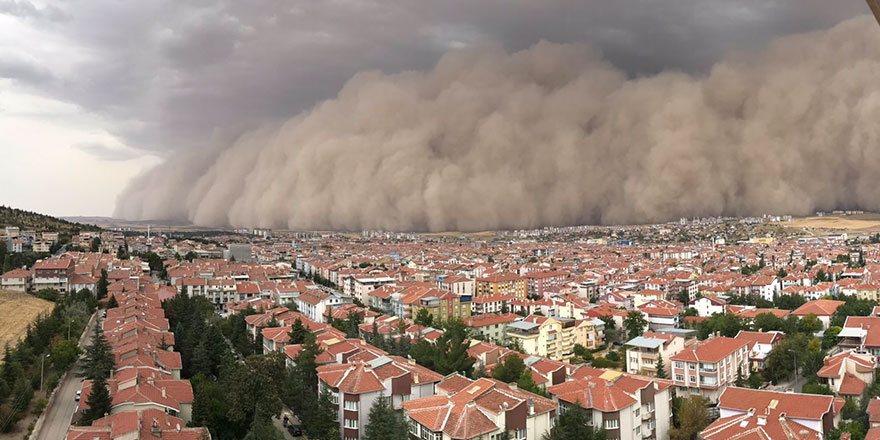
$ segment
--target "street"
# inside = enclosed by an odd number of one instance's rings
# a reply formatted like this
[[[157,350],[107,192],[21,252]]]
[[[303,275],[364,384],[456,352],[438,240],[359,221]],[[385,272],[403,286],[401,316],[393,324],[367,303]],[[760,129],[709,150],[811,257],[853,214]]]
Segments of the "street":
[[[307,438],[304,434],[298,437],[293,437],[287,430],[283,425],[282,419],[277,417],[273,417],[273,423],[276,428],[283,433],[284,438],[288,440],[298,440],[300,439],[307,440]],[[295,416],[291,410],[285,407],[282,411],[282,414],[286,414],[289,418],[289,424],[297,425],[301,427],[303,426],[299,419]]]
[[[58,386],[59,387],[46,409],[43,424],[31,439],[40,440],[56,440],[65,438],[71,422],[71,418],[79,403],[75,401],[75,395],[81,386],[81,379],[78,375],[80,361],[77,361]],[[80,348],[84,347],[92,336],[94,322],[91,320],[80,340]],[[96,315],[92,319],[99,319]],[[100,308],[96,314],[100,313]]]

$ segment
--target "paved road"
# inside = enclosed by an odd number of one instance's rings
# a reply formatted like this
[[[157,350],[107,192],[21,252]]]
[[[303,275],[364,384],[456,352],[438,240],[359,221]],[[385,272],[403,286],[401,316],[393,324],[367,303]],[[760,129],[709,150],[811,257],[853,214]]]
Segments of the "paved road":
[[[287,430],[283,425],[281,418],[273,418],[273,423],[276,428],[283,433],[283,435],[286,440],[308,440],[304,433],[301,437],[293,437]],[[302,423],[300,421],[287,407],[282,410],[282,414],[287,414],[290,420],[290,423],[302,427]]]
[[[71,418],[78,404],[75,400],[75,393],[81,389],[81,379],[77,374],[80,364],[78,360],[60,384],[51,404],[46,410],[45,419],[43,425],[33,438],[37,440],[55,440],[64,439],[70,426]],[[88,327],[80,341],[81,348],[87,344],[93,333],[93,324]],[[100,308],[97,313],[101,312]]]

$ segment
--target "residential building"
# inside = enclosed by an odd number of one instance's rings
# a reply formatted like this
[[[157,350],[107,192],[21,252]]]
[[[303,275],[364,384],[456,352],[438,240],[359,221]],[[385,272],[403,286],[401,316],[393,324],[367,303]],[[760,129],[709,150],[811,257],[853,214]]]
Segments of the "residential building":
[[[510,323],[507,327],[506,336],[509,341],[518,341],[526,353],[550,358],[556,360],[564,360],[572,357],[574,345],[579,344],[588,348],[595,348],[603,343],[599,338],[599,333],[592,319],[578,320],[567,318],[557,318],[535,315],[531,315],[521,320]]]
[[[719,397],[718,405],[720,417],[700,433],[700,438],[706,440],[721,440],[745,438],[763,439],[822,440],[840,421],[839,411],[842,406],[842,401],[831,396],[780,392],[742,388],[731,386],[725,389]]]
[[[435,322],[444,322],[450,320],[464,320],[471,316],[471,296],[458,295],[450,291],[446,291],[438,289],[431,289],[431,292],[424,296],[412,304],[411,311],[413,317],[417,316],[420,310],[424,309],[429,311],[432,315]]]
[[[575,373],[573,379],[547,388],[553,399],[559,403],[559,413],[563,415],[572,405],[578,405],[586,410],[589,425],[596,429],[604,429],[609,439],[628,440],[667,440],[672,419],[671,402],[671,385],[669,381],[630,375],[612,370],[601,370],[588,367],[581,367]]]
[[[716,337],[709,340],[695,343],[688,348],[675,355],[671,356],[672,365],[671,376],[681,395],[689,394],[700,394],[711,402],[716,402],[721,393],[729,384],[733,384],[740,375],[744,379],[748,378],[750,371],[748,367],[748,353],[750,345],[750,341],[724,337]]]
[[[475,280],[471,278],[460,276],[452,276],[448,277],[443,277],[437,281],[437,287],[440,289],[449,291],[461,295],[474,296],[475,292]]]
[[[73,274],[75,265],[73,259],[64,257],[54,257],[39,261],[34,264],[33,287],[36,291],[48,288],[52,288],[62,292],[68,292],[68,281]]]
[[[839,307],[846,303],[843,301],[820,299],[810,301],[802,305],[793,311],[792,315],[802,318],[811,314],[816,316],[822,324],[823,330],[828,328],[834,315]]]
[[[0,290],[8,290],[22,292],[28,292],[32,290],[33,272],[26,269],[14,269],[5,273],[0,278]]]
[[[685,338],[670,334],[646,333],[642,336],[639,336],[627,342],[626,359],[626,371],[631,374],[640,374],[648,376],[656,376],[659,362],[662,359],[666,375],[669,377],[671,370],[670,357],[685,349]]]
[[[689,306],[693,308],[697,311],[697,315],[701,317],[708,317],[715,314],[723,314],[727,304],[725,300],[716,295],[708,294],[689,302]]]
[[[205,427],[187,427],[185,421],[181,418],[170,415],[164,411],[156,409],[147,409],[140,411],[123,412],[109,415],[95,421],[89,426],[72,426],[67,434],[66,440],[105,440],[116,439],[139,440],[167,439],[180,440],[211,440],[210,431]]]
[[[491,295],[510,295],[523,300],[527,295],[525,278],[515,274],[509,273],[496,273],[485,277],[477,278],[475,282],[476,288],[476,296]]]
[[[767,357],[774,346],[784,338],[784,333],[778,331],[760,332],[741,330],[735,337],[735,339],[746,341],[750,343],[748,359],[751,369],[758,371],[763,371],[764,367],[764,363]]]
[[[363,361],[341,364],[323,365],[318,367],[319,389],[329,391],[333,404],[338,406],[338,415],[341,437],[345,439],[362,439],[368,422],[370,409],[375,401],[380,398],[388,399],[394,409],[400,409],[406,401],[432,397],[435,392],[435,385],[442,380],[442,376],[409,360],[394,356],[381,356],[367,362]]]
[[[848,350],[855,350],[861,353],[868,353],[876,356],[880,355],[880,317],[874,316],[848,316],[845,321],[843,328],[838,335],[838,343],[841,349]]]
[[[817,373],[820,383],[826,384],[837,394],[846,398],[859,398],[867,385],[873,384],[875,371],[877,367],[877,360],[873,355],[860,353],[849,350],[824,358],[823,366]]]
[[[443,379],[437,386],[437,395],[403,403],[404,412],[409,422],[411,439],[454,440],[497,439],[506,434],[514,440],[541,439],[552,427],[558,405],[554,401],[489,378],[473,380],[457,374],[453,374]]]
[[[521,316],[511,313],[502,314],[498,313],[486,313],[488,314],[474,315],[469,317],[465,320],[465,324],[472,329],[473,333],[478,336],[487,341],[495,343],[501,343],[506,341],[506,329],[508,324],[523,319]]]

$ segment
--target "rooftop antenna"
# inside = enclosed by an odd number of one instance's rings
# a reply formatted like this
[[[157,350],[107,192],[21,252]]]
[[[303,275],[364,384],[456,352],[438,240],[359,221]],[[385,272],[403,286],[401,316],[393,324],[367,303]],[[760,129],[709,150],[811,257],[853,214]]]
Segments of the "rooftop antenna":
[[[880,0],[867,0],[867,2],[870,8],[878,22],[879,24],[880,22]]]

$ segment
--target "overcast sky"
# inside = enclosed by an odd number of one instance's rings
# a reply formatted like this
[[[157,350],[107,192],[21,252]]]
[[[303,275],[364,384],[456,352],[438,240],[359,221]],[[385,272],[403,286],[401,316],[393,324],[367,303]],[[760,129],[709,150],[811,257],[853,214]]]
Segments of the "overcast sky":
[[[179,1],[69,0],[52,1],[0,0],[0,164],[0,203],[56,215],[111,215],[118,193],[132,177],[157,164],[171,152],[196,147],[265,123],[286,119],[331,96],[356,72],[376,69],[389,73],[431,67],[444,52],[473,45],[496,42],[509,51],[522,50],[541,40],[556,42],[587,42],[600,48],[606,59],[634,77],[671,69],[700,74],[727,53],[760,49],[776,36],[825,28],[869,10],[863,0],[613,0],[451,0],[437,1],[279,0]]]

